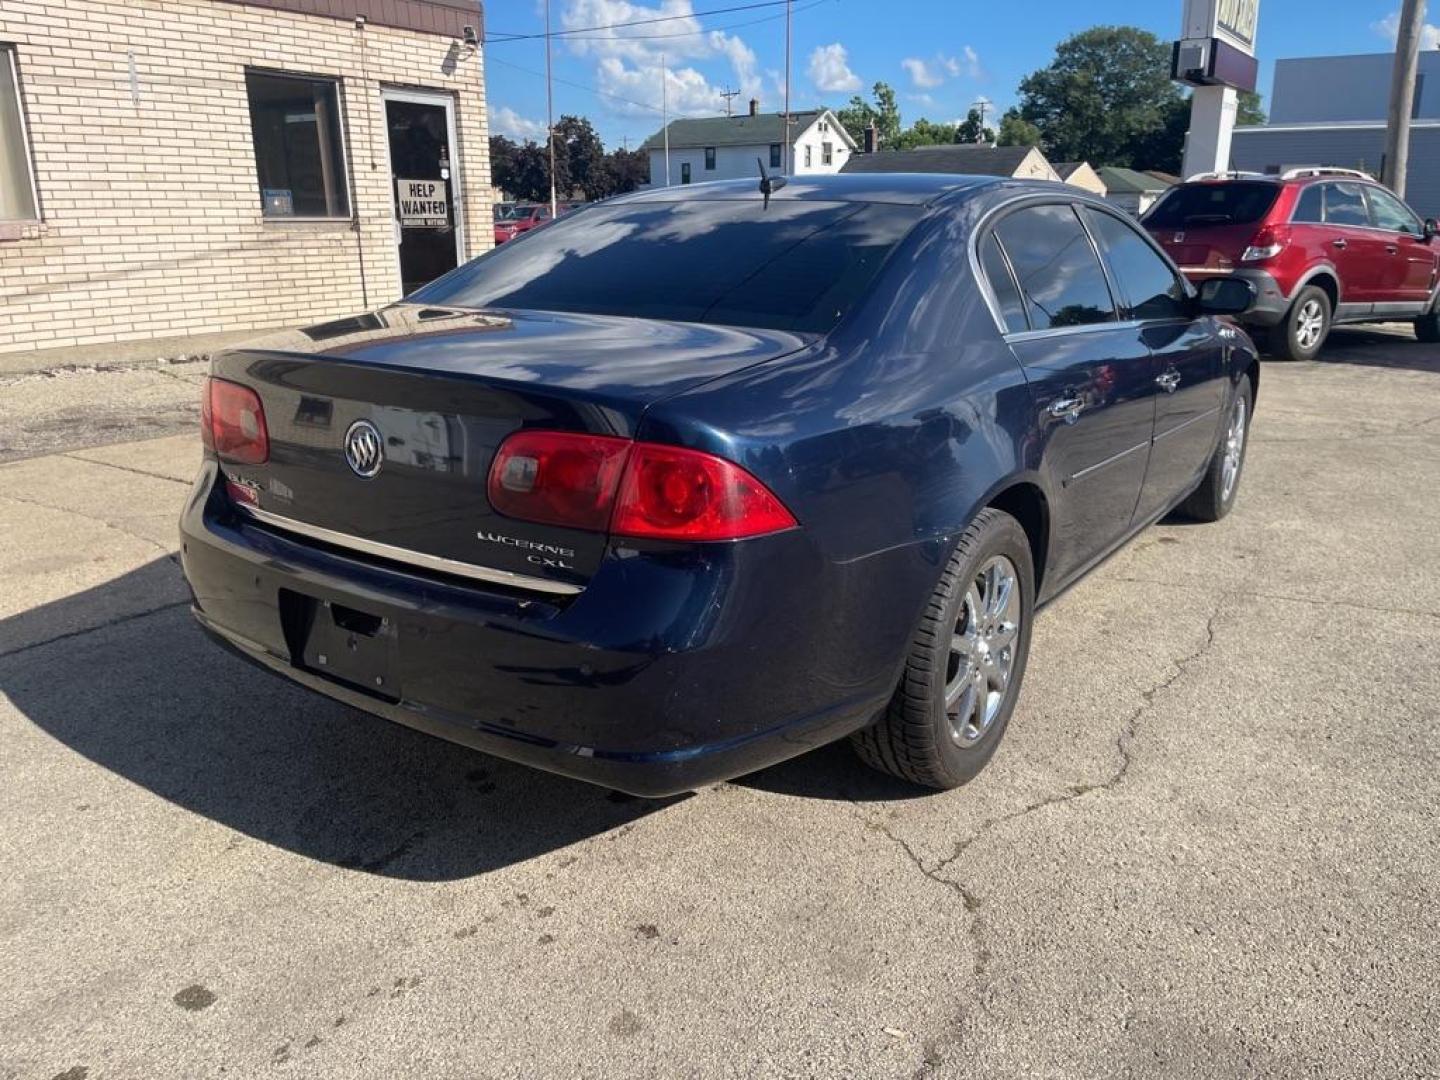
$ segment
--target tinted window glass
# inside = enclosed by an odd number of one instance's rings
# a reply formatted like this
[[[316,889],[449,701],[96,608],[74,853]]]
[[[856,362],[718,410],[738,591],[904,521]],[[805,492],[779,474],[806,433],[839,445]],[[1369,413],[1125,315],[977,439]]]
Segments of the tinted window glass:
[[[980,246],[982,267],[1000,308],[1002,318],[1009,333],[1028,329],[1025,315],[1024,302],[1016,286],[1012,274],[1003,257],[999,243],[995,235],[991,233]]]
[[[920,218],[922,207],[772,199],[767,211],[758,195],[754,199],[635,203],[595,207],[564,217],[520,243],[502,245],[414,295],[417,302],[478,308],[506,307],[653,318],[804,331],[827,332],[864,295],[885,258]]]
[[[1292,221],[1299,223],[1319,223],[1323,221],[1323,191],[1321,185],[1311,185],[1303,189],[1297,201],[1296,207],[1292,215]]]
[[[1422,228],[1419,219],[1402,203],[1395,197],[1384,191],[1372,187],[1365,190],[1369,201],[1372,221],[1377,228],[1418,236],[1422,234]]]
[[[1116,316],[1103,271],[1094,250],[1073,209],[1065,204],[1024,208],[1002,219],[996,230],[1014,268],[1025,299],[1033,329],[1060,328],[1115,320]]]
[[[1107,258],[1111,271],[1128,303],[1128,317],[1143,320],[1180,318],[1188,315],[1187,295],[1177,276],[1149,244],[1129,225],[1108,214],[1086,209],[1086,215]]]
[[[275,75],[247,70],[245,74],[262,212],[265,217],[349,217],[346,174],[341,149],[341,130],[335,81]]]
[[[1256,222],[1266,214],[1275,201],[1280,189],[1277,183],[1262,181],[1204,182],[1177,186],[1149,211],[1144,220],[1148,228],[1179,228]]]
[[[1325,221],[1330,224],[1341,225],[1369,226],[1369,217],[1362,191],[1356,184],[1325,184]]]

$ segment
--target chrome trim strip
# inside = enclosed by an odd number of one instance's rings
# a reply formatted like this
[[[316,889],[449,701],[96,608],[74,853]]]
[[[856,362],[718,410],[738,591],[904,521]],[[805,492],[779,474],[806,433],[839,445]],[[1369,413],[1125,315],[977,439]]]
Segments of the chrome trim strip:
[[[1221,407],[1217,406],[1192,417],[1178,425],[1156,435],[1152,441],[1157,443],[1162,439],[1178,432],[1193,424],[1210,417],[1214,416],[1220,412]]]
[[[1067,486],[1080,479],[1122,459],[1127,456],[1141,449],[1148,449],[1152,443],[1152,439],[1148,439],[1143,442],[1092,465],[1087,467],[1072,475],[1064,482],[1063,486]]]
[[[260,523],[349,550],[382,558],[420,568],[525,590],[561,595],[574,595],[583,591],[581,586],[462,562],[361,538],[292,519],[253,507],[239,506],[240,510]]]

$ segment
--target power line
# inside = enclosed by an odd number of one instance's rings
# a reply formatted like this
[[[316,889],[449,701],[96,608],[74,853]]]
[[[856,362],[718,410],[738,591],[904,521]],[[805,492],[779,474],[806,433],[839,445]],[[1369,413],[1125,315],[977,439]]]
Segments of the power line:
[[[660,108],[643,102],[635,101],[590,85],[576,82],[558,77],[554,77],[553,81],[565,85],[657,113],[663,112]],[[504,66],[541,78],[546,78],[545,73],[493,57],[488,57],[485,62]]]
[[[756,2],[697,12],[693,11],[683,15],[664,16],[588,27],[574,28],[546,33],[517,34],[492,31],[486,35],[488,45],[497,41],[533,40],[549,37],[560,37],[628,27],[699,18],[714,15],[785,5],[790,0],[759,0]]]
[[[689,37],[703,37],[715,32],[721,32],[748,27],[785,18],[785,13],[765,16],[757,19],[694,31],[687,31],[672,33],[648,34],[578,36],[569,39],[575,41],[599,41],[622,42],[684,38]],[[812,2],[793,9],[798,14],[834,0],[812,0]]]

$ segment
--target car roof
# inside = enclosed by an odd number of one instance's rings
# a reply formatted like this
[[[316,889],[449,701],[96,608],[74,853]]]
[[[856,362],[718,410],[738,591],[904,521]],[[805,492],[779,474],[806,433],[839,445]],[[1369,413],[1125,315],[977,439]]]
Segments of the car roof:
[[[771,198],[778,201],[823,201],[893,203],[912,205],[928,205],[959,192],[995,185],[999,182],[994,176],[947,174],[887,173],[883,174],[846,174],[793,176],[785,177],[785,184],[774,191]],[[647,188],[608,200],[608,204],[734,200],[760,197],[758,169],[755,178]]]

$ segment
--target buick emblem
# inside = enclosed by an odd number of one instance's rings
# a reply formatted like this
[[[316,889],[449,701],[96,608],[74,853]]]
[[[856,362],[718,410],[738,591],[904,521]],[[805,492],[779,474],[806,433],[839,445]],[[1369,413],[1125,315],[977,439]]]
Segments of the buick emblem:
[[[383,440],[378,430],[372,422],[362,419],[354,422],[347,430],[344,441],[344,454],[349,467],[357,476],[369,480],[378,474],[383,464]]]

